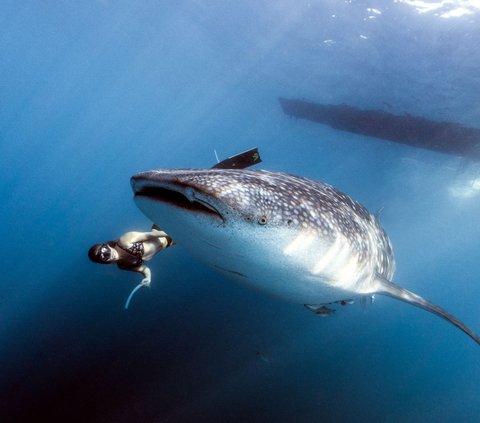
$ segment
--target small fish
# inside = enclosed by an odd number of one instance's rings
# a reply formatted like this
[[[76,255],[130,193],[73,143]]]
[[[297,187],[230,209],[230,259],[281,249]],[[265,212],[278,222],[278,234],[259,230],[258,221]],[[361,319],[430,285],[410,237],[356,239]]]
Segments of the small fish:
[[[304,306],[311,311],[312,311],[317,315],[324,317],[335,313],[336,309],[330,308],[325,305],[316,306],[314,305],[305,304]]]

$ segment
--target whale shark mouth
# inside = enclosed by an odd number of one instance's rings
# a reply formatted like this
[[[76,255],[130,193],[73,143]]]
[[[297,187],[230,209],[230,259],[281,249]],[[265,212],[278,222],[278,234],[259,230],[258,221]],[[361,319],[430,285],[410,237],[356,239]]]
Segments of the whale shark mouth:
[[[190,212],[202,214],[225,220],[222,214],[211,204],[203,199],[197,197],[197,192],[193,188],[187,185],[179,187],[176,189],[169,187],[163,187],[154,185],[142,184],[134,184],[135,197],[144,197],[176,207]]]

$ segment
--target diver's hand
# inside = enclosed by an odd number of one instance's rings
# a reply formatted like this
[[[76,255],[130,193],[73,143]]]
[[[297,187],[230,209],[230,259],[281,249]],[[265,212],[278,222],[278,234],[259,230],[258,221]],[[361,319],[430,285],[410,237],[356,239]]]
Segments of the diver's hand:
[[[144,276],[144,278],[141,282],[141,284],[146,286],[149,287],[151,283],[151,272],[149,268],[145,266],[145,268],[142,272]]]
[[[133,289],[128,297],[124,307],[128,309],[130,302],[133,297],[133,296],[138,290],[144,286],[149,287],[150,287],[151,281],[151,272],[150,270],[147,266],[143,265],[140,267],[135,269],[135,271],[142,273],[144,277],[144,280],[143,278],[140,284],[139,284]]]

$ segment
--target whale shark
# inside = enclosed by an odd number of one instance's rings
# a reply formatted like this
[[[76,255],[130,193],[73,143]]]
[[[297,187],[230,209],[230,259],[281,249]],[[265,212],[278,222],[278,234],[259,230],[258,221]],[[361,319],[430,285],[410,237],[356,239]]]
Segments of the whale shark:
[[[325,310],[326,305],[336,303],[348,304],[355,298],[383,294],[424,309],[450,322],[480,344],[480,338],[468,327],[447,311],[393,282],[395,262],[391,241],[377,218],[358,202],[328,184],[293,175],[263,170],[231,169],[159,169],[140,173],[130,178],[135,201],[140,210],[157,225],[162,227],[176,242],[199,260],[230,279],[273,296],[304,305],[312,311]]]

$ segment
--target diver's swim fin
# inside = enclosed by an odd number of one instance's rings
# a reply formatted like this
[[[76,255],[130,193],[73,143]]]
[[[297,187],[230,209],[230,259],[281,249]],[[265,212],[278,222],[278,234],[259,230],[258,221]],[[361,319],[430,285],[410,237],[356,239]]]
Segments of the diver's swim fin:
[[[125,310],[127,310],[132,299],[134,295],[141,287],[145,285],[146,284],[140,283],[133,289],[128,297],[126,302],[125,305]]]

